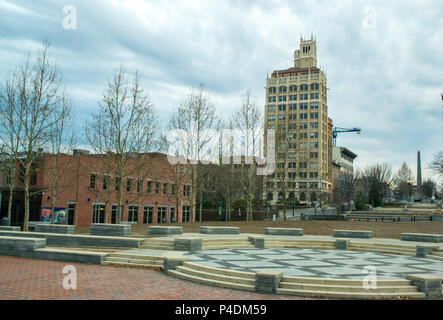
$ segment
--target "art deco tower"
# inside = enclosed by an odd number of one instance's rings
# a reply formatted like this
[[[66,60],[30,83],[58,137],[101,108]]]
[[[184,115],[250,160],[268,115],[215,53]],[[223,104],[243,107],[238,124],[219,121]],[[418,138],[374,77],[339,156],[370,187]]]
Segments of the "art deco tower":
[[[317,53],[316,40],[312,38],[308,40],[300,39],[300,49],[294,52],[294,67],[283,70],[276,70],[266,80],[265,127],[265,138],[267,129],[275,129],[276,144],[275,157],[276,168],[274,174],[265,178],[265,197],[273,204],[279,203],[281,199],[294,198],[302,202],[326,200],[331,191],[331,177],[329,164],[331,153],[332,122],[328,117],[327,94],[327,80],[324,72],[317,67]]]

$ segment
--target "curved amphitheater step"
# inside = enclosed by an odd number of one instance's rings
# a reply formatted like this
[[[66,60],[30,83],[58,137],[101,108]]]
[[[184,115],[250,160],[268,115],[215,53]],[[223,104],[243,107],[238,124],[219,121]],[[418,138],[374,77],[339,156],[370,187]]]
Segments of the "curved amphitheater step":
[[[410,280],[381,280],[377,281],[377,288],[373,289],[366,289],[363,287],[362,280],[346,279],[325,279],[309,278],[283,277],[280,286],[277,290],[277,294],[283,294],[300,296],[313,297],[342,298],[357,298],[361,299],[382,298],[425,298],[425,294],[417,291],[416,287],[411,285]]]
[[[348,250],[364,251],[369,252],[378,252],[382,253],[395,254],[415,256],[416,254],[416,245],[411,246],[400,244],[391,244],[375,243],[359,242],[351,241],[348,246]]]
[[[111,253],[105,257],[104,261],[102,261],[102,265],[127,266],[134,266],[152,268],[156,268],[163,269],[163,264],[164,258],[157,256],[151,256],[132,254],[123,253]]]
[[[242,248],[254,248],[254,247],[248,239],[238,239],[235,238],[231,239],[203,239],[203,249],[206,250],[217,249]]]
[[[285,239],[265,239],[265,248],[299,248],[322,249],[336,249],[336,244],[335,240],[307,240]]]
[[[168,274],[172,275],[180,279],[196,282],[198,283],[211,285],[224,288],[240,289],[242,290],[255,291],[255,274],[251,273],[241,272],[210,267],[204,266],[189,262],[186,262],[181,266],[176,267],[176,270],[169,270]]]
[[[429,258],[437,260],[443,261],[443,250],[437,250],[432,253],[433,254],[429,254],[425,257],[428,258]]]
[[[149,238],[144,240],[141,244],[139,248],[142,249],[148,249],[167,250],[173,250],[174,246],[174,240],[168,239],[161,239]]]

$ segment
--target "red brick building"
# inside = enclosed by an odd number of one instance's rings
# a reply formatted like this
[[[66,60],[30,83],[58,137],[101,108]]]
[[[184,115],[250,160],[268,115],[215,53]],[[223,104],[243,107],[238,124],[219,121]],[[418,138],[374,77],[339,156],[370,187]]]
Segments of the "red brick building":
[[[64,212],[66,223],[81,227],[86,227],[93,223],[116,223],[116,215],[118,210],[117,191],[120,177],[114,175],[104,160],[105,155],[94,155],[82,150],[75,150],[73,155],[61,155],[56,171],[53,166],[55,155],[49,154],[42,154],[36,162],[34,175],[31,179],[31,200],[30,221],[41,221],[43,215],[51,212],[53,194],[51,184],[57,176],[55,211]],[[195,212],[191,213],[189,198],[190,192],[190,182],[185,177],[177,178],[176,167],[170,164],[165,154],[159,153],[148,153],[129,156],[127,167],[128,176],[123,177],[122,203],[123,209],[122,221],[136,224],[151,223],[187,222],[192,221],[195,216]],[[24,198],[19,175],[14,192],[11,221],[11,225],[22,225],[24,218]],[[3,171],[0,179],[1,203],[0,217],[7,216],[9,193],[8,183],[10,183],[7,172]]]

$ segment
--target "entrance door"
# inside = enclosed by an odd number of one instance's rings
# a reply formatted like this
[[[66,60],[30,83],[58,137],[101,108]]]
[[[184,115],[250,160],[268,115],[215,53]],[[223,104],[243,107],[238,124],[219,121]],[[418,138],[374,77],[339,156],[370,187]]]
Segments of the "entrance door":
[[[74,225],[75,221],[75,217],[76,205],[75,203],[69,203],[68,206],[68,217],[67,221],[68,225]]]
[[[117,213],[118,205],[112,205],[111,210],[111,224],[116,224],[117,222]],[[123,214],[123,205],[121,211]]]
[[[176,222],[175,215],[175,207],[171,207],[170,210],[169,222],[172,223]]]
[[[158,223],[166,223],[166,213],[167,207],[158,207],[157,222]]]
[[[105,205],[103,204],[94,204],[93,207],[93,223],[104,223],[105,219],[104,218],[105,214],[104,213],[105,209]]]
[[[144,209],[143,222],[144,224],[148,224],[152,223],[153,219],[153,206],[145,206]]]

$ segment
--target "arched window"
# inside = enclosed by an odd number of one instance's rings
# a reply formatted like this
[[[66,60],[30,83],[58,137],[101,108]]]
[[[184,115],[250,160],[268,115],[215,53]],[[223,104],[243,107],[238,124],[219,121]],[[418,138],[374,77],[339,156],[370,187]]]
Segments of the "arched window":
[[[300,197],[300,201],[306,201],[306,197],[305,192],[301,192]]]
[[[313,201],[317,201],[317,193],[313,192],[310,194],[310,200]]]
[[[272,192],[268,192],[267,197],[268,200],[272,201],[273,199],[273,193]]]
[[[295,196],[294,192],[290,192],[289,194],[289,198],[294,199],[295,197]]]

